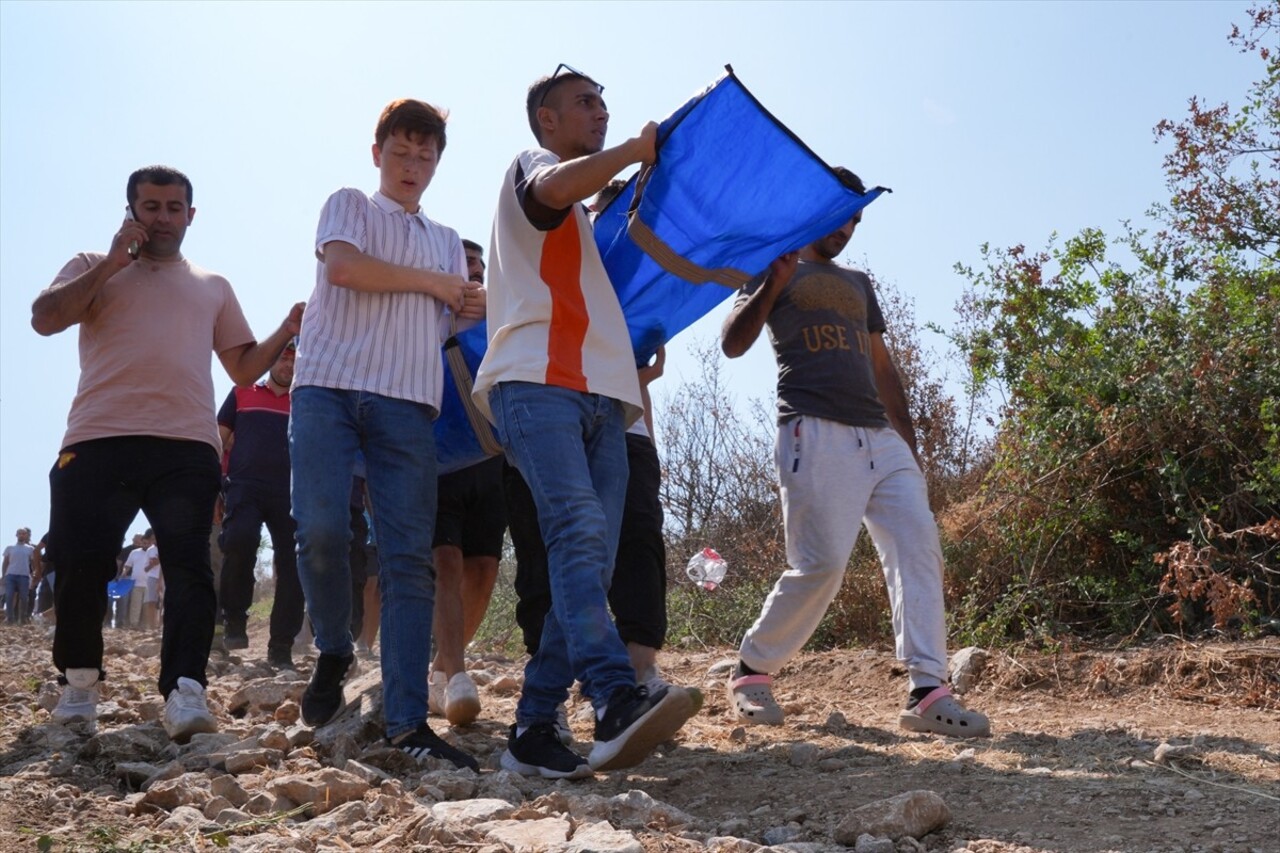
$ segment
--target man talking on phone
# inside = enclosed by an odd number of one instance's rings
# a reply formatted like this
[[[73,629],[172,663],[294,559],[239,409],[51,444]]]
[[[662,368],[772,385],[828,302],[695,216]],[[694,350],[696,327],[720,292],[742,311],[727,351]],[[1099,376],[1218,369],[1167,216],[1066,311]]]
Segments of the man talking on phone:
[[[59,572],[56,595],[59,614],[52,654],[64,688],[52,719],[57,723],[95,723],[101,681],[105,678],[102,626],[107,604],[106,584],[116,575],[115,557],[128,526],[141,508],[154,530],[166,580],[159,689],[166,698],[162,724],[178,743],[218,727],[205,702],[206,668],[213,634],[216,607],[208,541],[219,486],[221,445],[214,414],[209,352],[214,351],[235,384],[249,384],[265,373],[300,327],[303,304],[293,305],[281,325],[261,343],[256,341],[227,279],[190,263],[179,250],[194,215],[192,183],[183,173],[163,165],[134,171],[125,187],[129,211],[106,252],[82,252],[71,259],[32,303],[32,326],[40,335],[50,336],[78,324],[81,373],[65,436],[51,472],[51,542],[55,543]]]

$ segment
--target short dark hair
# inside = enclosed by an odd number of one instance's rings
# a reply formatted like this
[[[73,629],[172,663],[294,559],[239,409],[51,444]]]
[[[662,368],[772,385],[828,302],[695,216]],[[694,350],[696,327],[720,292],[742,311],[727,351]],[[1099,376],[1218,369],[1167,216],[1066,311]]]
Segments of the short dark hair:
[[[564,82],[575,80],[584,80],[595,86],[602,91],[603,87],[596,81],[587,75],[574,71],[568,71],[562,73],[540,77],[530,86],[527,94],[526,105],[527,116],[530,128],[538,143],[542,142],[541,132],[537,116],[538,109],[545,105],[545,101],[553,90]]]
[[[144,538],[154,538],[153,528],[148,527],[143,534]]]
[[[462,239],[462,243],[465,249],[477,252],[483,255],[484,250],[481,245],[473,241],[466,239]]]
[[[189,207],[193,204],[193,187],[189,178],[183,173],[171,167],[160,165],[153,165],[136,170],[130,176],[127,183],[126,193],[127,201],[131,206],[136,202],[138,195],[138,184],[147,183],[159,186],[166,186],[180,183],[186,187],[186,200]]]
[[[847,168],[842,166],[836,166],[833,170],[845,186],[850,188],[861,194],[866,194],[866,188],[862,180],[853,172]]]
[[[446,145],[446,127],[448,111],[419,100],[411,99],[398,99],[387,104],[382,111],[375,129],[375,142],[381,148],[389,137],[399,132],[411,139],[417,137],[422,141],[433,138],[437,141],[438,153],[442,154]]]

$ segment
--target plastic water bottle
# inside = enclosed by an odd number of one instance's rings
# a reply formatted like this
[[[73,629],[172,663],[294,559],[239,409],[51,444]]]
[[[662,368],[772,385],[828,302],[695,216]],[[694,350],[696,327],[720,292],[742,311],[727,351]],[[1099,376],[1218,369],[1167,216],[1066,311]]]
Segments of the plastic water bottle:
[[[708,547],[694,555],[687,564],[686,574],[694,582],[700,585],[709,592],[716,589],[723,580],[727,571],[727,562],[713,549]]]

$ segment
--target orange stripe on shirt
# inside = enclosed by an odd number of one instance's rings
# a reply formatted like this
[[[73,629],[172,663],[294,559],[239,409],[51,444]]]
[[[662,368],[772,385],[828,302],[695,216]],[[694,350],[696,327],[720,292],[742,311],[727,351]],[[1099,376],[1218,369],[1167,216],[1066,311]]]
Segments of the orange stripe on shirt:
[[[545,380],[547,384],[584,392],[588,390],[582,362],[583,348],[587,332],[589,317],[580,277],[582,264],[581,239],[576,214],[574,210],[561,225],[545,235],[539,273],[551,292],[552,304],[548,343],[548,363]]]

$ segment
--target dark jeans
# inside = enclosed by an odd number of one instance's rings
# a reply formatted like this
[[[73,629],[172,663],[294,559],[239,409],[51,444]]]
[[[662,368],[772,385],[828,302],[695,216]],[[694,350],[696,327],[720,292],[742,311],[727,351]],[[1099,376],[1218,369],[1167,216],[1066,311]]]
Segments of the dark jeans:
[[[102,626],[108,603],[106,585],[117,574],[116,557],[125,534],[140,508],[154,530],[165,579],[163,632],[159,688],[166,697],[182,676],[207,684],[205,673],[214,629],[216,602],[210,563],[209,538],[220,475],[217,452],[206,443],[141,436],[128,436],[87,441],[63,449],[50,473],[51,499],[50,539],[56,543],[57,579],[55,591],[58,614],[53,650],[54,665],[61,671],[74,668],[103,668]]]
[[[664,645],[668,623],[666,609],[666,552],[662,534],[663,512],[659,497],[661,471],[657,452],[652,440],[640,435],[626,434],[627,457],[630,468],[614,573],[607,597],[622,641],[659,649]],[[528,653],[533,654],[539,646],[545,617],[552,604],[546,557],[532,495],[519,472],[508,464],[504,473],[509,528],[517,560],[515,587],[517,595],[516,616]]]
[[[269,646],[289,649],[302,626],[304,615],[304,597],[297,573],[295,535],[296,525],[290,513],[290,500],[287,482],[282,489],[273,489],[263,483],[230,481],[225,492],[225,512],[219,544],[224,556],[220,582],[220,603],[228,633],[241,636],[245,634],[248,610],[252,603],[255,580],[254,572],[263,524],[267,527],[272,542],[275,590],[270,619]]]
[[[365,613],[364,608],[364,590],[369,577],[377,577],[376,547],[368,544],[369,526],[362,507],[351,506],[351,526],[352,538],[349,549],[349,561],[351,569],[352,591],[352,615],[351,630],[353,638],[358,640],[362,633]]]
[[[614,574],[608,598],[622,639],[659,650],[664,645],[668,625],[666,605],[667,580],[665,543],[662,532],[664,517],[660,499],[661,467],[656,447],[649,437],[627,433],[626,437],[628,461],[630,469]]]

